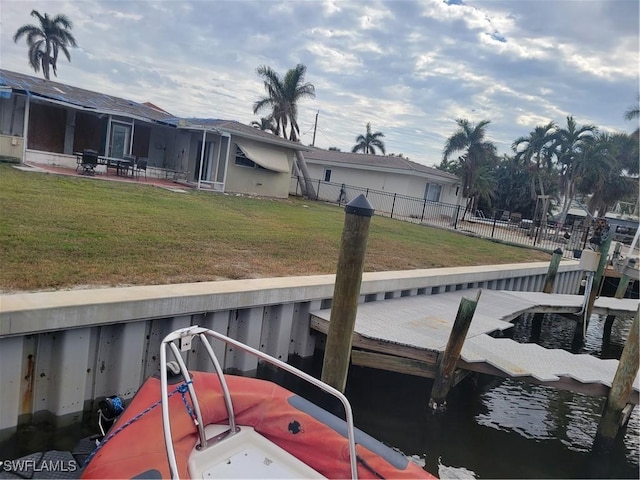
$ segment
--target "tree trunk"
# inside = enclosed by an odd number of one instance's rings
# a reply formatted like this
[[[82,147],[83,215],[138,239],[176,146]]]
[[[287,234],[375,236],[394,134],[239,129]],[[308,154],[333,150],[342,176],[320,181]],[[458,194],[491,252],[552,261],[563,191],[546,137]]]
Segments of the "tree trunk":
[[[298,168],[297,163],[298,162],[294,161],[292,166],[293,168],[293,173],[297,180],[298,184],[299,184],[301,193],[303,197],[308,197],[304,180]]]
[[[50,80],[49,65],[49,60],[48,56],[44,56],[43,55],[41,64],[42,64],[43,75],[46,80]]]
[[[563,209],[559,221],[559,223],[564,225],[566,223],[566,219],[573,200],[573,183],[570,179],[566,190],[566,194]]]
[[[540,191],[540,195],[544,196],[545,194],[544,185],[539,170],[538,170],[537,174]]]
[[[304,178],[305,183],[306,195],[309,198],[315,199],[315,192],[306,163],[303,155],[301,151],[296,150],[295,154],[297,162],[297,165]]]

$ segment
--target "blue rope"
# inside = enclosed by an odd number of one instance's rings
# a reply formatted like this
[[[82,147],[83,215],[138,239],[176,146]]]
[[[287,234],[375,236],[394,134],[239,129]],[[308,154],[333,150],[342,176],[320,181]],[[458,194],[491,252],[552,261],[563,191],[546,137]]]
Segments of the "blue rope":
[[[124,406],[120,397],[117,396],[112,399],[112,403],[115,413],[118,415],[124,411]]]
[[[186,398],[186,394],[188,391],[188,384],[186,383],[182,383],[184,384],[179,385],[176,390],[181,393],[182,397],[182,400],[186,408],[188,413],[194,422],[197,424],[197,418],[194,412],[190,406]]]
[[[83,463],[82,468],[86,467],[94,456],[98,453],[101,448],[119,433],[151,411],[163,402],[159,400],[121,426],[115,431],[107,436],[87,458]],[[187,390],[187,385],[193,382],[190,380],[178,386],[177,386],[175,390],[168,394],[168,399],[178,392],[182,393],[183,402],[184,402],[191,417],[192,412],[185,398],[185,393]]]

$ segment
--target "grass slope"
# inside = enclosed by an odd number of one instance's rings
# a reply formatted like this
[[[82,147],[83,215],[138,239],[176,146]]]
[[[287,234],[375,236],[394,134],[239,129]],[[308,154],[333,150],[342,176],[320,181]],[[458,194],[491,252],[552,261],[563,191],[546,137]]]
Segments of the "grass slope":
[[[0,289],[7,291],[66,288],[78,285],[107,285],[160,284],[214,280],[335,273],[345,212],[339,207],[299,199],[275,200],[196,192],[178,193],[151,186],[101,181],[89,178],[25,172],[0,164]],[[365,271],[381,271],[549,260],[549,256],[543,252],[501,245],[489,241],[381,217],[373,217],[370,228]]]

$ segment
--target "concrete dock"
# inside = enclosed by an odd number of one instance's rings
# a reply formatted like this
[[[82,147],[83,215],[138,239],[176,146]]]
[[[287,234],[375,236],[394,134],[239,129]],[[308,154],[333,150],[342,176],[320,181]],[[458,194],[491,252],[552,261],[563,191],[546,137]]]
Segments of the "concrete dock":
[[[494,338],[495,333],[512,327],[510,321],[524,313],[578,313],[583,303],[583,296],[522,292],[483,290],[462,351],[459,366],[462,370],[473,371],[501,376],[516,377],[532,382],[593,395],[605,395],[613,380],[618,364],[618,360],[602,360],[586,354],[574,354],[561,350],[550,350],[535,344],[521,344],[509,339]],[[352,362],[355,364],[434,378],[437,358],[445,349],[461,297],[474,298],[478,290],[464,290],[426,296],[421,295],[359,304],[353,341]],[[638,310],[639,300],[601,297],[595,301],[594,313],[606,315],[634,314]],[[330,318],[330,308],[311,312],[311,327],[326,334]],[[640,376],[636,376],[631,402],[638,404],[640,388]]]

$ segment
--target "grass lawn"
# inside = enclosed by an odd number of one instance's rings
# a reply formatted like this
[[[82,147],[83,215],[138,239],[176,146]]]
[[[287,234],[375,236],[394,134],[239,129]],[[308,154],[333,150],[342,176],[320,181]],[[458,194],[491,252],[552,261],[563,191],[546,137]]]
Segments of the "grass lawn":
[[[90,178],[23,172],[8,165],[0,165],[0,291],[16,291],[67,288],[79,285],[136,285],[335,273],[344,215],[343,208],[299,199],[276,200],[197,192],[179,193],[151,186],[101,181]],[[502,245],[458,234],[381,217],[372,217],[369,235],[365,271],[378,271],[536,261],[549,261],[550,255],[539,251]]]

